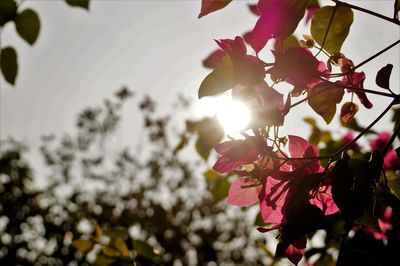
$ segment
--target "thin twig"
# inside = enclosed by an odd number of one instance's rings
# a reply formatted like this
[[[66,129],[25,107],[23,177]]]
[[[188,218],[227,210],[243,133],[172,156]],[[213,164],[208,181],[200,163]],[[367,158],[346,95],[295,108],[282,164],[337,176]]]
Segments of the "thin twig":
[[[372,11],[361,7],[350,4],[336,0],[331,0],[334,2],[338,5],[342,6],[346,6],[351,8],[368,14],[376,17],[387,21],[397,25],[400,26],[400,21],[397,20],[383,15]]]

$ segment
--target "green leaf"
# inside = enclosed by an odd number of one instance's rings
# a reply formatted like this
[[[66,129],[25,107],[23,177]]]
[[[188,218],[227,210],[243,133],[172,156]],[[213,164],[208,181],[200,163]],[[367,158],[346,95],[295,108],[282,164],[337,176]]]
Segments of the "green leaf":
[[[6,81],[13,85],[15,84],[16,77],[18,72],[18,67],[17,54],[14,48],[12,47],[6,47],[2,49],[1,48],[0,57],[0,68]]]
[[[353,12],[350,8],[342,6],[324,6],[316,13],[312,20],[311,25],[311,33],[316,42],[324,48],[328,53],[332,54],[340,52],[342,46],[349,32],[351,24],[353,23]],[[328,29],[328,26],[333,14],[333,18],[329,30],[325,39],[325,35]]]
[[[387,175],[388,183],[388,185],[393,194],[397,196],[398,199],[400,199],[400,176],[396,176],[393,172],[393,174]]]
[[[309,104],[315,112],[321,116],[325,121],[328,125],[331,122],[336,112],[336,104],[340,103],[343,97],[344,93],[344,89],[340,87],[330,83],[325,83],[323,82],[318,84],[309,91],[308,97],[312,97],[308,101]]]
[[[15,0],[1,0],[0,3],[0,26],[3,27],[6,23],[15,19],[17,12],[17,5]]]
[[[232,60],[229,56],[225,56],[222,60],[218,67],[209,74],[202,82],[199,89],[198,96],[200,98],[207,96],[212,96],[226,91],[230,89],[235,85],[234,78],[234,73]]]
[[[221,175],[212,169],[210,169],[203,173],[203,174],[207,181],[215,181],[221,179],[226,177],[222,175]]]
[[[395,151],[397,155],[397,157],[399,157],[400,159],[400,147],[399,147],[395,149]]]
[[[90,0],[66,0],[66,3],[71,6],[84,8],[85,9],[89,10],[89,4]]]
[[[89,251],[93,248],[94,244],[95,244],[94,241],[89,239],[90,240],[75,240],[72,242],[72,246],[76,248],[78,250],[83,253],[85,253]]]
[[[215,202],[218,202],[224,199],[228,196],[228,193],[230,185],[229,180],[228,182],[227,178],[223,178],[225,179],[221,179],[217,180],[211,190],[211,192],[213,196]]]
[[[35,43],[39,34],[40,28],[40,22],[39,17],[35,11],[31,9],[26,9],[19,14],[18,14],[15,21],[16,29],[19,35],[27,42],[31,45]]]
[[[391,64],[387,64],[387,65],[378,71],[376,78],[376,84],[380,87],[385,89],[390,90],[389,81],[390,81],[390,77],[393,67],[393,65]]]
[[[299,41],[297,39],[294,35],[290,35],[283,41],[282,48],[281,45],[282,40],[279,39],[275,41],[274,46],[274,50],[278,51],[284,50],[291,47],[297,46],[299,45]]]
[[[202,0],[201,9],[201,11],[199,15],[198,14],[198,18],[200,18],[211,13],[221,9],[227,6],[232,0]]]
[[[222,128],[216,117],[211,118],[205,118],[196,124],[196,131],[198,135],[198,138],[196,142],[196,148],[197,152],[201,155],[204,160],[208,159],[211,150],[223,139],[224,133]]]
[[[160,254],[160,251],[152,247],[151,245],[144,241],[140,240],[134,240],[133,243],[134,250],[136,251],[138,255],[139,255],[146,258],[151,259],[157,258]]]

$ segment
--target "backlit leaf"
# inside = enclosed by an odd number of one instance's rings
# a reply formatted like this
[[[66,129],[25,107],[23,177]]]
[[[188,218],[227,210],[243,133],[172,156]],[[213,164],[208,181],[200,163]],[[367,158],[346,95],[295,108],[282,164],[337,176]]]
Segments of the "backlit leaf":
[[[115,247],[119,252],[122,256],[129,256],[130,254],[127,246],[122,238],[118,237],[114,240],[114,242],[113,243]]]
[[[2,49],[1,48],[0,57],[0,68],[6,81],[13,85],[15,84],[15,80],[18,72],[18,67],[17,54],[14,48],[12,47],[6,47]]]
[[[71,6],[78,7],[80,7],[88,10],[89,8],[89,4],[90,0],[66,0],[66,3]]]
[[[233,63],[229,56],[225,56],[221,61],[221,62],[202,82],[199,89],[198,96],[200,98],[207,96],[215,95],[226,91],[230,89],[235,85]]]
[[[211,192],[213,196],[215,202],[218,202],[224,199],[228,196],[228,192],[230,185],[230,184],[226,178],[218,180],[217,180],[211,190]]]
[[[336,112],[336,105],[341,102],[344,94],[344,89],[338,86],[337,87],[331,83],[327,83],[321,82],[314,87],[309,91],[308,96],[311,97],[308,101],[309,104],[315,112],[321,116],[325,121],[328,125],[331,122]]]
[[[392,73],[393,65],[391,64],[387,64],[387,65],[378,71],[376,78],[376,83],[379,87],[384,88],[388,90],[390,89],[389,83],[390,79],[391,71]]]
[[[351,102],[347,102],[342,105],[340,117],[342,122],[346,123],[346,124],[350,122],[358,111],[359,109],[357,104]]]
[[[394,174],[392,175],[388,175],[388,185],[393,194],[397,196],[398,199],[400,199],[400,177]]]
[[[350,8],[342,6],[324,6],[315,14],[312,20],[311,25],[311,33],[317,43],[322,46],[328,53],[333,54],[340,51],[343,44],[349,32],[351,24],[353,23],[353,12]],[[325,35],[328,30],[328,26],[333,14],[333,18],[329,30],[325,39]]]
[[[35,43],[39,34],[40,28],[40,22],[39,17],[35,11],[31,9],[26,9],[19,14],[18,14],[15,20],[16,29],[19,35],[26,41],[31,45]]]
[[[232,0],[202,0],[201,7],[201,11],[198,17],[199,18],[221,9],[227,6]]]
[[[89,251],[93,248],[94,244],[95,244],[94,241],[89,239],[90,240],[75,240],[72,242],[72,246],[76,248],[78,250],[83,253],[85,253]]]

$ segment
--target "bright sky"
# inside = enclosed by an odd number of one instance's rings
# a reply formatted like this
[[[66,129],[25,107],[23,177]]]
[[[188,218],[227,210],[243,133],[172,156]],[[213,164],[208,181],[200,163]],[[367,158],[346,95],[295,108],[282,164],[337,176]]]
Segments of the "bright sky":
[[[79,8],[71,8],[62,1],[28,0],[22,4],[26,7],[33,7],[39,13],[42,25],[37,43],[31,47],[16,35],[14,25],[8,25],[1,32],[1,47],[12,45],[17,48],[19,59],[19,72],[15,88],[11,87],[1,78],[0,136],[3,140],[9,134],[30,144],[36,142],[41,134],[67,132],[74,128],[76,114],[84,107],[97,104],[121,87],[125,85],[141,94],[148,93],[158,101],[162,109],[167,110],[179,92],[196,99],[197,90],[201,81],[210,71],[201,67],[201,60],[217,47],[212,39],[231,38],[248,30],[255,24],[256,17],[246,10],[246,1],[235,1],[224,10],[197,20],[201,1],[121,1],[91,0],[89,13]],[[369,16],[356,12],[354,24],[342,50],[356,64],[400,38],[398,27]],[[394,90],[399,93],[399,45],[362,69],[367,73],[366,88],[375,89],[375,73],[389,62],[394,65],[391,83]],[[125,123],[120,131],[119,141],[123,144],[132,145],[136,143],[139,137],[140,128],[136,107],[132,105],[127,108],[124,119]],[[352,1],[361,6],[372,7],[375,11],[389,16],[393,14],[393,1]],[[389,101],[378,96],[371,101],[378,107],[371,110],[361,109],[361,122],[366,123],[373,120]],[[301,106],[288,117],[289,132],[306,136],[306,126],[293,124],[297,115],[309,112],[309,107]],[[379,127],[389,129],[387,123],[382,122]],[[300,29],[298,33],[309,33]],[[323,120],[319,119],[319,124],[324,125]],[[330,128],[335,129],[335,122]]]

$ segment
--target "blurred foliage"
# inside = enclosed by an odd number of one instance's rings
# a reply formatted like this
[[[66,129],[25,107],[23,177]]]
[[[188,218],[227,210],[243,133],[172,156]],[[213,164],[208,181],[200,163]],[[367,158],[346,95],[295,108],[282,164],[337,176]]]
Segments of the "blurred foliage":
[[[68,134],[59,139],[51,135],[42,137],[40,152],[44,160],[42,172],[46,173],[45,184],[37,188],[35,173],[28,161],[30,151],[20,143],[11,139],[2,142],[0,157],[0,230],[2,246],[0,250],[0,265],[147,265],[206,264],[213,261],[219,263],[249,265],[264,263],[268,257],[262,249],[257,248],[255,241],[266,243],[263,235],[256,233],[246,210],[230,212],[225,199],[229,185],[228,177],[207,171],[206,178],[198,171],[199,167],[207,168],[206,163],[195,156],[193,146],[184,146],[177,152],[176,142],[182,134],[186,135],[189,143],[202,141],[202,129],[190,131],[185,129],[181,132],[172,129],[170,115],[157,115],[155,102],[147,96],[137,104],[143,116],[144,136],[140,141],[147,148],[142,150],[116,149],[113,140],[117,132],[123,106],[133,94],[128,90],[123,88],[111,99],[105,100],[102,106],[84,109],[77,117],[77,131],[73,134]],[[199,125],[215,120],[207,118],[203,120],[187,122]],[[187,107],[179,105],[182,110]]]

